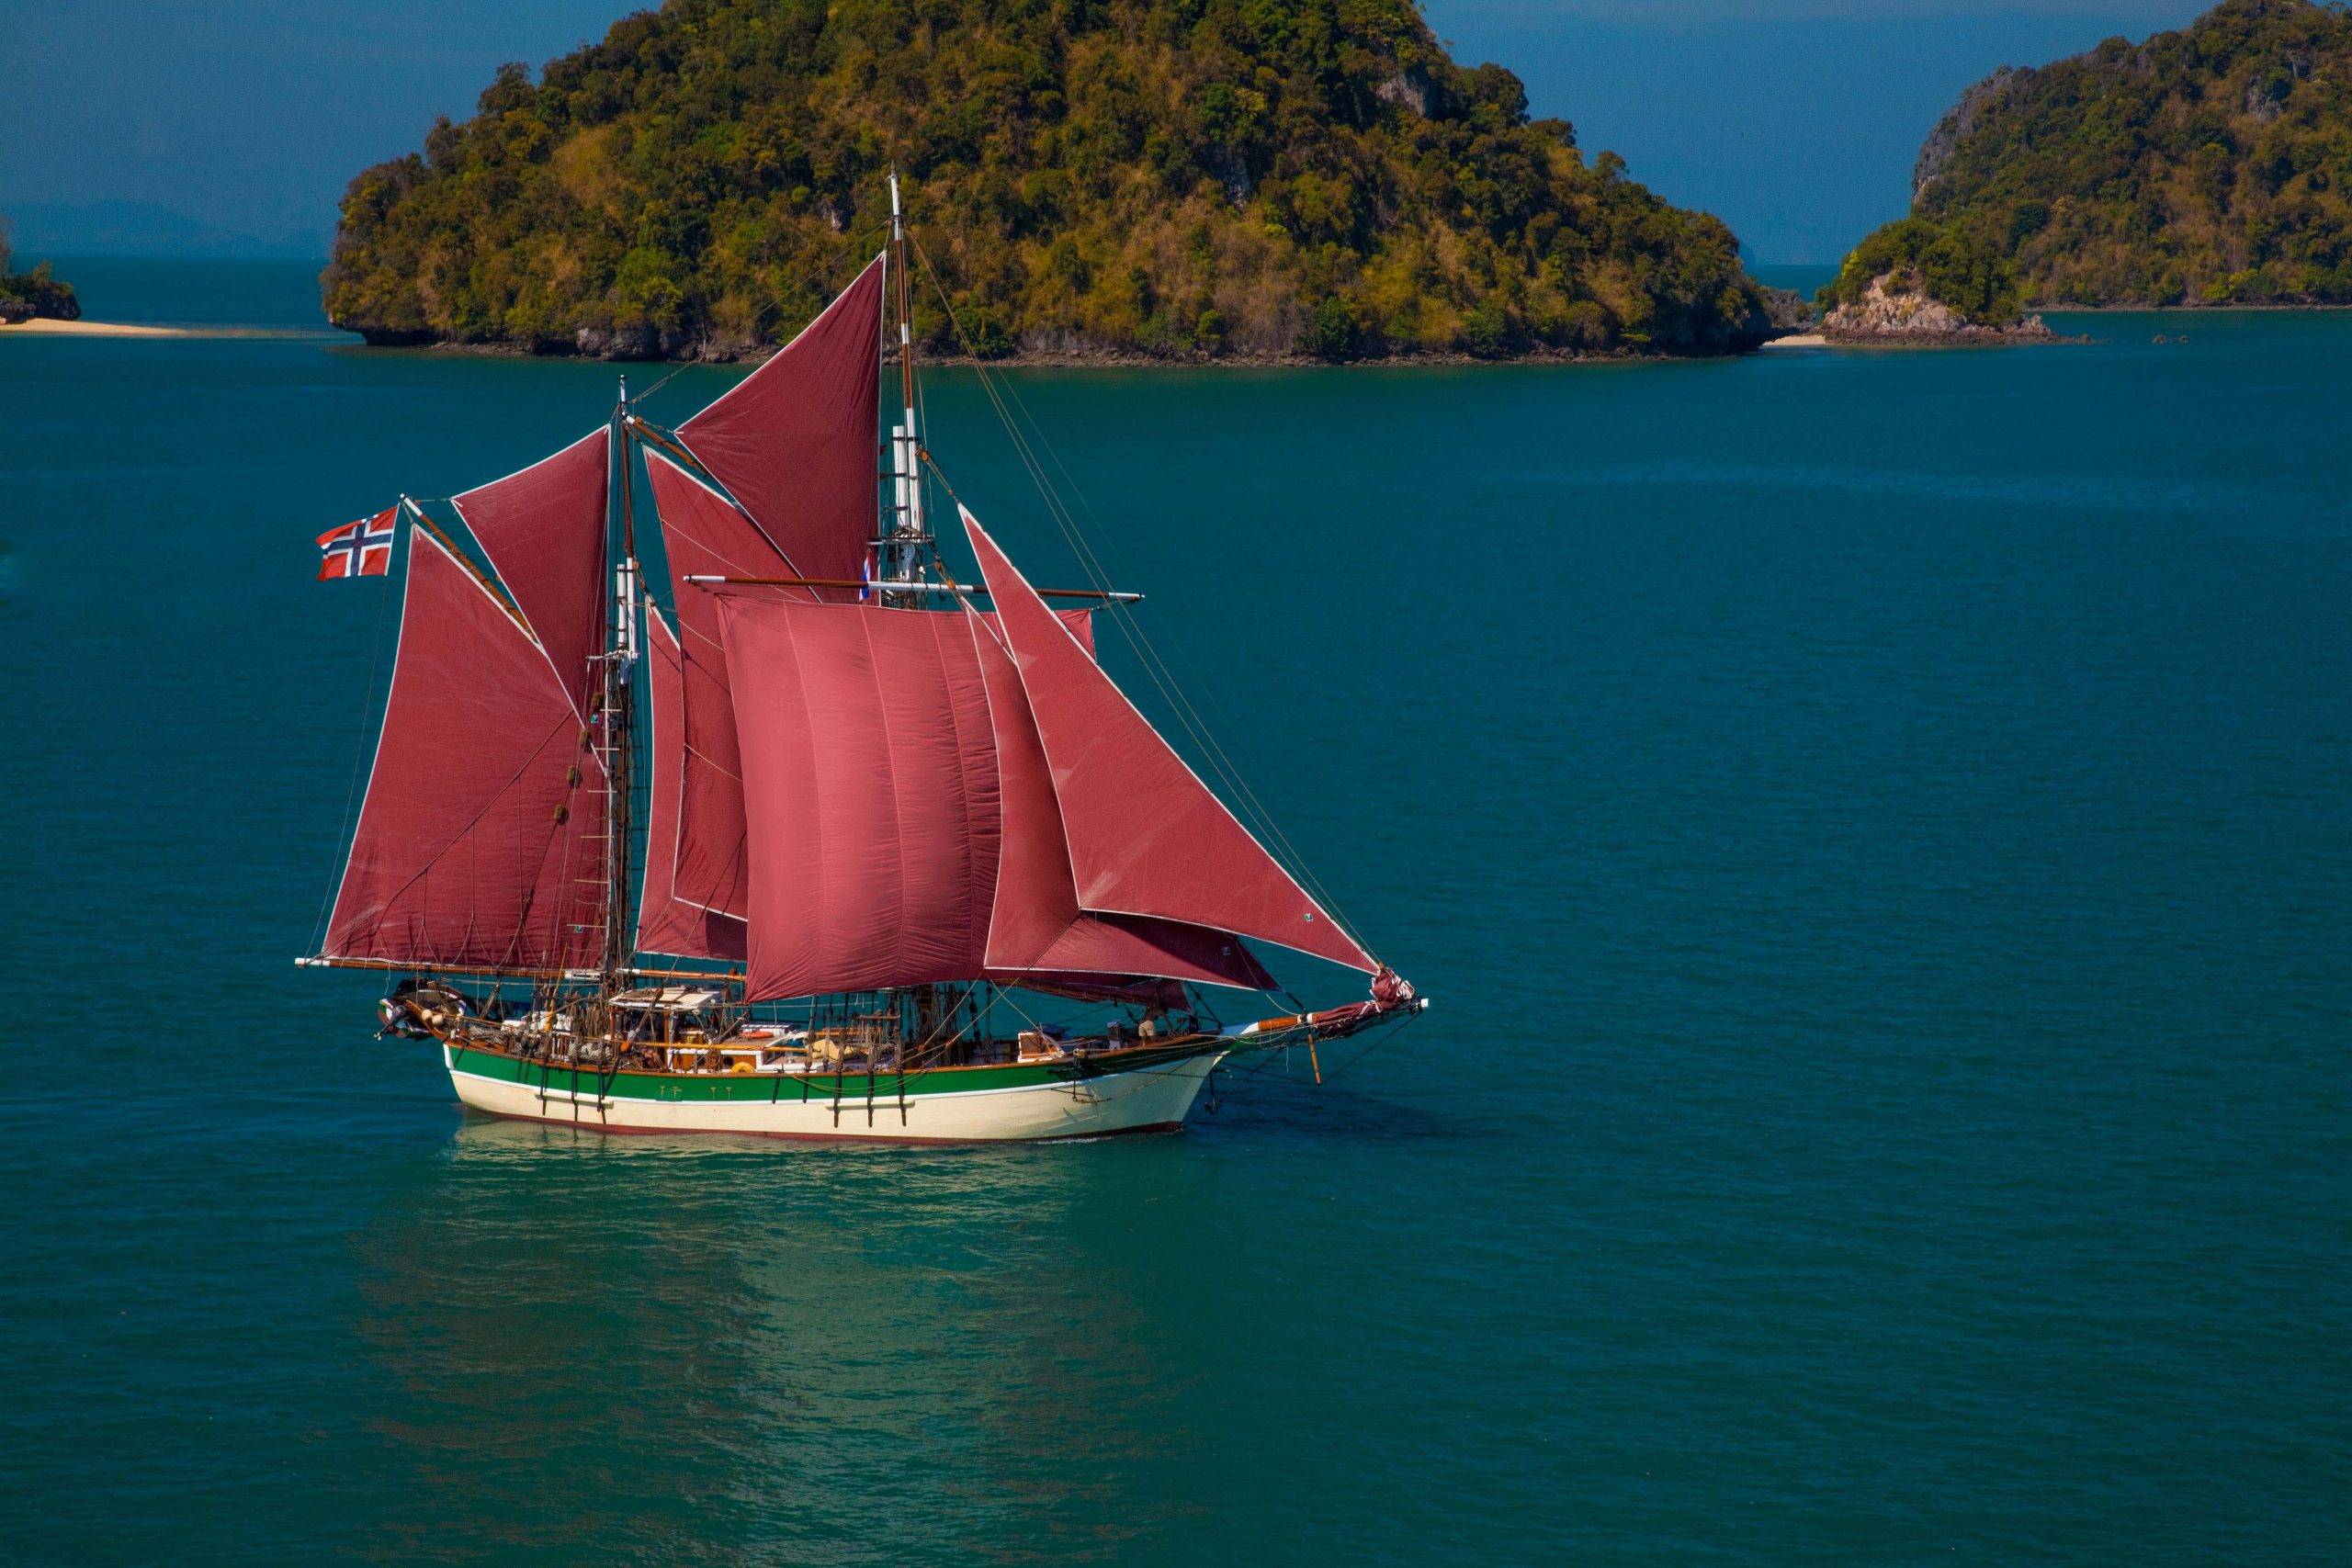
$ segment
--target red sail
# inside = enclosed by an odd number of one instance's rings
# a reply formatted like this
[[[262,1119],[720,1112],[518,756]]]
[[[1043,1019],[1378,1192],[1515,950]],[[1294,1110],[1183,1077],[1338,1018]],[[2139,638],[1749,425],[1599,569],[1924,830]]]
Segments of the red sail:
[[[679,831],[679,809],[686,755],[683,740],[684,672],[678,642],[656,609],[646,608],[651,768],[645,858],[636,947],[641,952],[740,962],[746,955],[746,930],[742,921],[673,897]]]
[[[1061,815],[1044,751],[1023,686],[995,615],[981,613],[974,617],[994,738],[1003,823],[1002,848],[987,949],[990,976],[1018,984],[1024,975],[1079,972],[1099,976],[1165,976],[1256,989],[1271,988],[1274,983],[1238,938],[1223,931],[1149,918],[1090,915],[1080,909]],[[1084,612],[1057,612],[1067,626],[1078,615],[1072,636],[1085,628]]]
[[[1370,973],[1380,966],[1310,897],[1215,796],[1091,660],[967,512],[962,514],[1016,661],[1050,768],[1081,908],[1157,918],[1256,937]]]
[[[697,461],[740,502],[764,533],[779,564],[752,575],[858,580],[877,525],[877,401],[883,295],[881,258],[877,258],[785,348],[715,402],[680,426],[678,434]],[[823,592],[826,598],[849,599],[855,590]]]
[[[749,1000],[978,977],[982,972],[1001,830],[993,748],[978,656],[962,615],[741,599],[722,595],[718,609],[737,716],[751,843]]]
[[[661,517],[664,546],[673,586],[682,666],[681,786],[673,897],[739,920],[748,914],[742,784],[726,658],[720,644],[716,594],[685,580],[690,576],[771,577],[794,573],[750,520],[720,496],[657,452],[647,452],[647,469]],[[808,600],[803,590],[740,590],[750,598]]]
[[[453,498],[456,506],[542,647],[578,713],[584,717],[594,680],[591,660],[602,651],[605,626],[605,570],[610,467],[609,429],[600,429],[554,455],[513,475]]]
[[[326,954],[403,964],[554,969],[594,965],[601,955],[605,892],[603,853],[604,778],[567,694],[560,688],[540,649],[495,599],[435,538],[413,530],[400,645],[371,778],[325,942]]]

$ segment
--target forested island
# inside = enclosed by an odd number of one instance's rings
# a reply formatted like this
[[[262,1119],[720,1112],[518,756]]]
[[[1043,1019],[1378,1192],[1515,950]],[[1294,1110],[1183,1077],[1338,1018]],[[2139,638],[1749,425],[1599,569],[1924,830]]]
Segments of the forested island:
[[[2112,38],[2087,53],[2038,69],[2003,69],[1968,91],[1929,136],[1915,167],[1913,216],[1871,235],[1856,253],[1901,251],[1919,258],[1918,297],[1946,304],[1971,324],[2015,322],[2019,307],[2352,303],[2352,18],[2343,7],[2293,0],[2226,0],[2187,28],[2138,43]],[[1821,301],[1833,313],[1870,287],[1852,260]]]
[[[1285,359],[1737,351],[1773,334],[1772,302],[1743,272],[1733,233],[1715,217],[1672,207],[1633,180],[1613,152],[1585,158],[1567,121],[1531,118],[1521,83],[1499,65],[1455,65],[1408,0],[1076,0],[1047,7],[1001,1],[672,0],[544,68],[503,67],[468,123],[436,122],[419,153],[371,167],[350,184],[322,288],[330,320],[379,344],[438,343],[621,356],[736,358],[786,340],[879,245],[888,215],[885,176],[894,164],[907,186],[911,231],[933,275],[918,298],[915,327],[929,354],[997,358]]]
[[[80,319],[80,304],[71,285],[52,277],[50,264],[46,259],[23,275],[12,271],[14,259],[5,225],[0,223],[0,326],[40,317],[70,321]]]

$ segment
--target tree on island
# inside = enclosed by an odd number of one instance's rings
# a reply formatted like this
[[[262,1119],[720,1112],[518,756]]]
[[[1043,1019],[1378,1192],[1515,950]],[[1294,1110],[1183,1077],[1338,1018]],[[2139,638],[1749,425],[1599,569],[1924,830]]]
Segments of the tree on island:
[[[1668,205],[1634,182],[1613,152],[1586,160],[1566,121],[1530,118],[1522,84],[1501,66],[1454,64],[1408,0],[1084,0],[1046,7],[1006,1],[672,0],[543,70],[504,66],[467,124],[436,123],[419,154],[374,166],[351,182],[323,288],[329,318],[376,341],[514,344],[543,352],[733,355],[787,339],[879,243],[892,165],[907,183],[911,228],[944,293],[918,293],[916,328],[931,352],[1354,357],[1396,354],[1730,350],[1770,334],[1762,301],[1721,220]]]
[[[50,261],[41,261],[29,273],[19,275],[12,273],[13,254],[8,220],[0,214],[0,325],[40,317],[78,321],[81,309],[71,285],[52,278]]]

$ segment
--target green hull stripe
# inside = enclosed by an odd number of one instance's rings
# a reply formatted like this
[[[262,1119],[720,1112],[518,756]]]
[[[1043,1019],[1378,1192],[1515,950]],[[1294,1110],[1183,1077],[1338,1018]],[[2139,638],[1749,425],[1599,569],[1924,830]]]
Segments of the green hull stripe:
[[[841,1075],[770,1075],[741,1074],[670,1076],[621,1072],[607,1078],[594,1069],[549,1066],[492,1053],[450,1047],[450,1070],[491,1080],[511,1082],[551,1093],[571,1093],[614,1100],[741,1103],[818,1102],[895,1102],[901,1090],[895,1072],[876,1073],[870,1082],[863,1071]],[[1052,1086],[1164,1068],[1225,1048],[1219,1042],[1133,1055],[1107,1071],[1074,1069],[1068,1064],[1027,1065],[910,1073],[903,1087],[906,1097]]]

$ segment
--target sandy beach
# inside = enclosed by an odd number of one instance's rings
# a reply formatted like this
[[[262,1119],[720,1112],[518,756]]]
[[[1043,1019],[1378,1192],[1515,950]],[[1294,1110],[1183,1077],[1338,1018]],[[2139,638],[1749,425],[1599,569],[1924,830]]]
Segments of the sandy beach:
[[[88,320],[70,321],[38,318],[26,321],[0,326],[0,341],[14,336],[54,336],[154,339],[341,338],[346,336],[322,324],[317,327],[230,325],[166,326],[100,321]]]
[[[22,334],[124,337],[186,337],[209,334],[188,329],[86,321],[66,321],[45,318],[0,326],[0,336]]]

